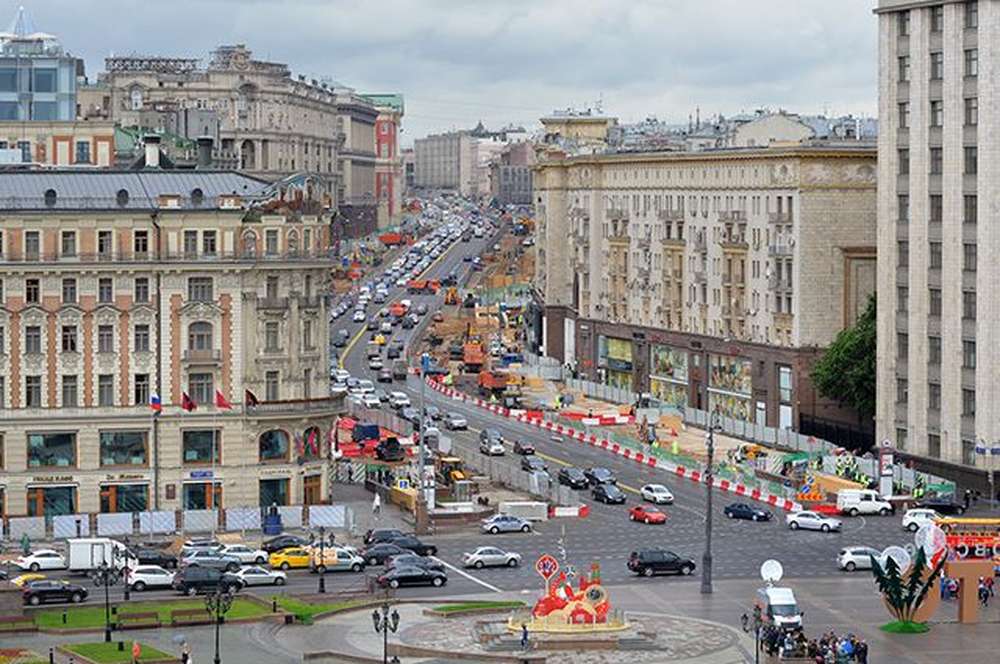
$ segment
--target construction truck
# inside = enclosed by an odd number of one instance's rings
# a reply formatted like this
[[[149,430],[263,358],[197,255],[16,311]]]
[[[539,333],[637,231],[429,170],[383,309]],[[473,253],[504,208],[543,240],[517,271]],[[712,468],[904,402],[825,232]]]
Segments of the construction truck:
[[[485,354],[481,342],[477,341],[468,341],[463,346],[463,368],[465,373],[478,373],[482,369],[485,359]]]
[[[464,466],[464,462],[460,457],[448,456],[436,456],[434,460],[436,478],[439,485],[451,486],[454,482],[468,480],[470,476]]]
[[[496,369],[484,369],[479,372],[478,381],[479,392],[481,396],[486,397],[495,396],[493,397],[501,398],[507,390],[510,380],[509,372]]]
[[[444,298],[444,305],[458,305],[460,301],[458,293],[458,289],[454,287],[451,287],[446,290]]]

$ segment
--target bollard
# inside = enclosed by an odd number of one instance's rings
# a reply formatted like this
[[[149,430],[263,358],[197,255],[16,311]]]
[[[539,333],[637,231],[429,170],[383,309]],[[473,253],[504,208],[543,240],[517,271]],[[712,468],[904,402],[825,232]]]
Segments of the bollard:
[[[275,598],[272,598],[272,612],[277,612],[277,602]]]
[[[49,652],[48,658],[49,664],[54,664],[54,648],[50,647]]]
[[[119,652],[123,652],[125,648],[124,647],[124,642],[122,641],[118,641],[117,644],[117,649]]]
[[[67,611],[64,609],[62,613],[61,620],[62,618],[62,624],[67,624]]]

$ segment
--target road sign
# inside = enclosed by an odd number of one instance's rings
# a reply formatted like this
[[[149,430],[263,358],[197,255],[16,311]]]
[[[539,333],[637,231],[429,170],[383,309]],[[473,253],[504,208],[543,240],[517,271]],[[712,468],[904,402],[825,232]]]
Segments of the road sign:
[[[548,554],[542,554],[537,560],[535,564],[535,571],[548,582],[559,570],[559,563],[555,558]]]

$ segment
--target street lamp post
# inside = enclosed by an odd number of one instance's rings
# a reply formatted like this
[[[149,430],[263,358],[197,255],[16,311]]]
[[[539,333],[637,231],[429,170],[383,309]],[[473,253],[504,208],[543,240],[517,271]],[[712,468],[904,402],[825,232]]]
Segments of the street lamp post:
[[[393,609],[390,614],[390,607],[388,603],[384,603],[381,608],[373,611],[372,616],[375,632],[383,634],[383,664],[389,664],[388,653],[388,635],[390,631],[394,633],[397,631],[400,617],[397,611]]]
[[[318,527],[320,543],[320,561],[318,567],[319,578],[318,593],[326,593],[325,578],[326,563],[325,558],[325,527],[323,526]]]
[[[712,535],[713,513],[713,471],[714,449],[714,432],[718,427],[717,414],[713,412],[709,417],[709,424],[707,438],[707,464],[705,474],[706,496],[706,543],[702,561],[701,594],[713,594],[712,575]]]
[[[760,606],[755,606],[752,615],[743,614],[742,619],[742,627],[744,631],[748,633],[752,631],[754,635],[755,643],[755,664],[759,664],[760,646],[760,633],[763,626],[763,620]]]
[[[220,651],[220,630],[223,623],[225,615],[230,609],[235,598],[235,596],[231,590],[223,590],[221,584],[214,591],[205,596],[205,606],[208,613],[214,617],[215,627],[215,641],[214,664],[221,664]]]
[[[104,587],[105,613],[105,642],[110,643],[111,641],[112,629],[109,591],[111,586],[116,585],[121,580],[122,576],[121,572],[113,565],[103,560],[96,569],[92,571],[91,577],[96,587]]]

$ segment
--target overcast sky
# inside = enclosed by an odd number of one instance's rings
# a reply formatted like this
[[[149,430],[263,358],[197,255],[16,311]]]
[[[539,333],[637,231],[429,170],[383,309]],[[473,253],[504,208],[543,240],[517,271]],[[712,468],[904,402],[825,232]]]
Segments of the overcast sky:
[[[630,122],[650,116],[681,123],[699,106],[703,117],[718,112],[728,115],[765,106],[807,113],[876,114],[876,20],[871,11],[875,0],[25,0],[21,3],[0,0],[12,18],[18,4],[25,4],[38,30],[55,33],[69,51],[86,59],[88,74],[94,78],[107,54],[158,54],[205,58],[216,44],[245,42],[259,58],[288,63],[294,73],[318,78],[327,76],[364,92],[402,92],[405,96],[404,143],[432,132],[472,126],[481,120],[490,127],[513,123],[536,127],[537,118],[558,108],[590,106],[602,98],[605,112]]]

